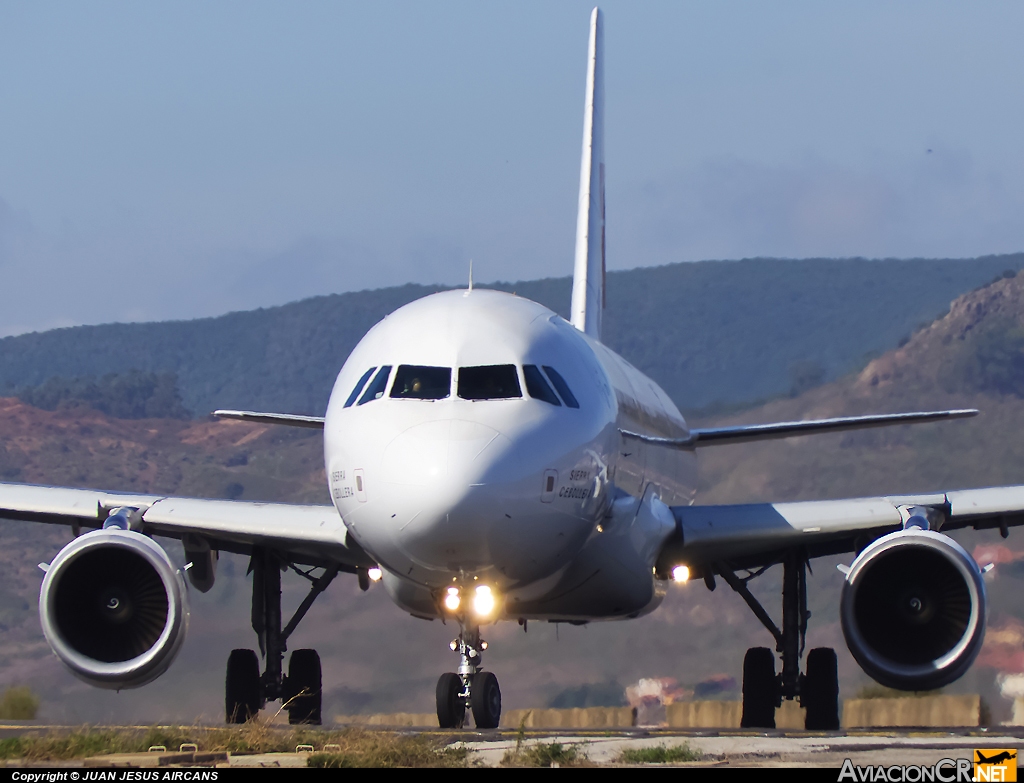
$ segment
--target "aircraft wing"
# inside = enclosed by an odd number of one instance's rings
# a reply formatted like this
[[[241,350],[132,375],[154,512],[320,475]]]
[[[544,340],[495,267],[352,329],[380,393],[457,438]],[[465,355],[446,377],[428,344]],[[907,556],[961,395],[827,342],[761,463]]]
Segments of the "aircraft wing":
[[[719,561],[728,561],[739,567],[759,566],[773,562],[781,551],[803,546],[810,557],[856,551],[878,536],[915,524],[944,532],[967,527],[978,529],[998,528],[1005,536],[1008,527],[1024,524],[1024,485],[952,491],[934,494],[780,503],[672,507],[677,529],[663,547],[660,563],[679,562],[698,568]]]
[[[212,414],[218,418],[297,427],[317,429],[323,430],[325,418],[303,415],[232,410],[216,410]]]
[[[659,445],[680,448],[690,448],[717,445],[726,445],[807,435],[973,417],[980,412],[975,409],[958,409],[956,410],[915,412],[888,414],[856,416],[710,428],[694,428],[686,438],[659,437],[620,429],[622,435]]]
[[[0,518],[4,518],[67,525],[77,532],[80,528],[100,528],[113,509],[128,507],[140,511],[143,532],[175,538],[190,534],[203,537],[213,549],[247,554],[256,546],[268,546],[284,553],[296,562],[311,565],[339,565],[347,571],[376,565],[349,535],[333,505],[306,505],[184,498],[104,492],[95,490],[0,483]]]

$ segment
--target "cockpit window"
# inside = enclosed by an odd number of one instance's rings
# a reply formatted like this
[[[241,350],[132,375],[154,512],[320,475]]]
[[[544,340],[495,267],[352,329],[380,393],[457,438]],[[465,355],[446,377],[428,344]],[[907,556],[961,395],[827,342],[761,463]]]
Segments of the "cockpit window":
[[[491,366],[460,367],[458,373],[458,396],[463,399],[476,400],[518,398],[522,397],[517,371],[515,365],[497,365]]]
[[[523,370],[528,394],[532,397],[549,403],[553,405],[561,407],[561,403],[549,384],[537,366],[533,365],[524,365]]]
[[[391,366],[382,366],[377,372],[373,379],[359,400],[357,405],[362,405],[368,402],[382,397],[387,385],[389,375],[391,370]]]
[[[351,392],[344,405],[345,408],[351,407],[354,403],[369,378],[376,368],[371,366],[361,377]]]
[[[580,408],[579,404],[563,377],[553,368],[549,366],[542,366],[545,372],[560,395],[567,406],[571,408]]]
[[[451,369],[444,367],[401,365],[397,369],[394,383],[389,397],[434,400],[450,397]]]

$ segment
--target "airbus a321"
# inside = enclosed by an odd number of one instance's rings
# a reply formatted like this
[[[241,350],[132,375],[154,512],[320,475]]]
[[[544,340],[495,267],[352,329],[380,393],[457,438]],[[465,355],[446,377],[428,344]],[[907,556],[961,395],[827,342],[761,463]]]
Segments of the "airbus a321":
[[[702,579],[712,590],[719,579],[740,594],[774,639],[774,646],[748,649],[742,669],[743,726],[772,727],[782,699],[800,699],[809,729],[839,728],[837,662],[834,649],[803,650],[807,620],[805,575],[810,558],[849,552],[840,608],[844,639],[859,665],[881,684],[908,691],[938,688],[963,676],[982,646],[987,595],[978,562],[946,533],[964,527],[1001,529],[1024,522],[1024,486],[813,502],[694,506],[697,452],[760,440],[972,416],[977,410],[921,412],[692,430],[664,390],[600,342],[605,277],[603,132],[602,16],[596,8],[591,15],[571,320],[516,295],[471,287],[438,293],[399,308],[368,331],[340,370],[324,417],[218,410],[224,418],[322,429],[325,465],[332,505],[311,506],[183,498],[0,483],[0,517],[69,526],[73,537],[44,568],[39,603],[42,630],[54,652],[75,675],[97,687],[119,689],[146,685],[166,671],[182,644],[188,623],[188,590],[210,590],[220,550],[248,556],[253,579],[252,622],[262,659],[251,648],[231,651],[226,672],[225,715],[228,722],[243,722],[271,701],[282,700],[293,723],[321,722],[321,661],[314,650],[294,650],[285,666],[288,639],[314,600],[340,573],[381,582],[399,608],[420,618],[444,618],[460,629],[451,646],[458,663],[436,683],[438,725],[498,727],[502,695],[495,674],[484,668],[481,628],[499,621],[584,623],[635,618],[655,610],[672,580]],[[784,568],[781,627],[747,589],[750,580],[777,563]],[[281,574],[288,566],[311,581],[309,594],[286,623],[281,608]],[[180,540],[187,566],[180,572],[157,539]]]

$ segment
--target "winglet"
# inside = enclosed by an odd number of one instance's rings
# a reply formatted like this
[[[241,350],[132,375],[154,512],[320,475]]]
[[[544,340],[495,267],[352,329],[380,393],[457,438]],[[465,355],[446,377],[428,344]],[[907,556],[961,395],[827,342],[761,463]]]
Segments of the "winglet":
[[[571,313],[571,323],[578,329],[596,339],[600,339],[602,315],[604,304],[605,265],[605,213],[603,143],[603,124],[604,102],[602,57],[603,53],[603,16],[599,8],[594,8],[591,16],[583,138]]]

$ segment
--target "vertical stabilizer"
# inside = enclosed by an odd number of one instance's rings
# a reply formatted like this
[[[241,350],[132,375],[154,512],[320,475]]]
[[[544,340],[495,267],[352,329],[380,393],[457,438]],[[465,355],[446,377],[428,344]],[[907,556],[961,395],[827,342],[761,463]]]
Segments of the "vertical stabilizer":
[[[571,322],[575,327],[596,339],[600,339],[604,299],[605,271],[605,215],[603,141],[603,124],[604,102],[602,58],[603,54],[603,14],[596,8],[592,11],[589,42],[583,141],[571,313]]]

